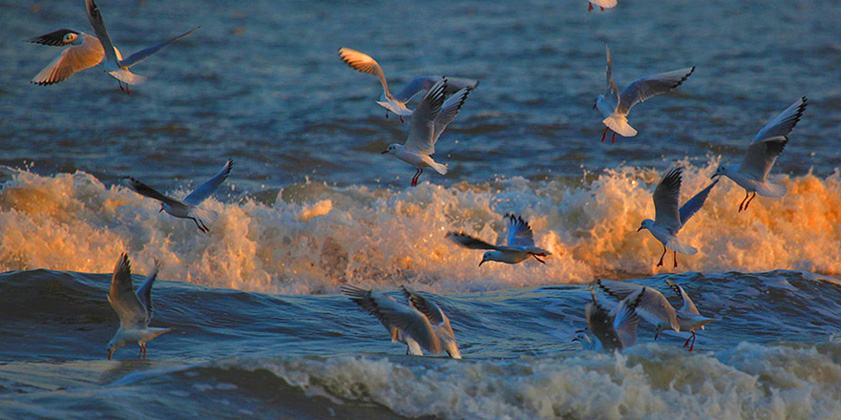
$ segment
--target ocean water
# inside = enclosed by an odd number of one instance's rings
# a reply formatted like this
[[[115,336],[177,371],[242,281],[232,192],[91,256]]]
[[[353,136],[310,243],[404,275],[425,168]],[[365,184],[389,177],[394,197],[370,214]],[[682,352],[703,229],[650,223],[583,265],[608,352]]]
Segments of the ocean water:
[[[837,26],[841,3],[829,1],[621,1],[617,8],[588,14],[586,0],[524,2],[220,2],[98,1],[114,43],[127,54],[201,24],[200,30],[132,69],[150,79],[126,96],[100,68],[87,69],[52,87],[34,86],[28,81],[61,50],[23,41],[63,27],[90,32],[83,2],[0,2],[0,316],[0,418],[426,418],[467,419],[580,418],[837,418],[841,412],[841,255],[841,155],[836,130],[841,122],[841,40]],[[782,199],[757,198],[746,213],[736,212],[744,191],[726,178],[713,190],[706,205],[679,234],[700,253],[678,257],[678,268],[654,266],[663,247],[638,225],[655,214],[650,194],[667,167],[684,165],[682,201],[706,186],[719,163],[740,163],[745,146],[768,121],[803,95],[810,103],[771,174],[789,190]],[[584,352],[572,339],[583,326],[588,283],[598,278],[629,280],[659,289],[677,304],[663,279],[683,284],[703,314],[720,319],[699,332],[693,353],[682,348],[687,333],[666,334],[654,342],[652,326],[641,323],[639,344],[618,355]],[[415,169],[379,151],[406,138],[408,128],[375,103],[382,89],[374,77],[353,71],[338,59],[338,47],[356,48],[377,58],[395,90],[418,75],[437,74],[481,80],[436,147],[435,159],[450,166],[446,177],[425,171],[417,188],[408,187]],[[402,283],[431,294],[451,318],[464,360],[409,356],[373,318],[337,292],[342,283],[394,292]],[[107,361],[104,348],[119,322],[105,299],[113,266],[122,251],[130,254],[136,282],[161,260],[154,325],[175,329],[149,343],[145,361],[129,345]],[[604,88],[605,44],[610,44],[614,77],[621,88],[643,75],[695,65],[695,73],[675,91],[636,106],[629,119],[640,135],[601,143],[601,118],[591,107]],[[553,253],[546,264],[478,265],[482,252],[460,249],[443,236],[458,229],[492,242],[504,236],[503,214],[520,213],[533,227],[537,244]],[[229,157],[236,163],[222,190],[203,205],[215,215],[209,234],[200,234],[193,223],[158,212],[160,206],[118,184],[128,174],[180,198],[219,169]]]

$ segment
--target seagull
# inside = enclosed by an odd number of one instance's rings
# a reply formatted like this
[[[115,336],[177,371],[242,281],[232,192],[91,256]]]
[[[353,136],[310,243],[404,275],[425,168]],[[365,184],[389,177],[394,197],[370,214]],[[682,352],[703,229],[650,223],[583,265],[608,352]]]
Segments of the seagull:
[[[682,287],[670,279],[664,280],[682,300],[683,304],[681,308],[676,310],[676,314],[680,329],[684,331],[689,330],[691,335],[686,341],[683,347],[687,347],[691,341],[690,352],[693,350],[696,336],[695,329],[699,328],[703,330],[705,325],[718,319],[705,317],[701,315],[694,303]]]
[[[129,71],[129,68],[146,59],[157,52],[164,47],[181,39],[195,32],[200,27],[197,27],[181,35],[142,50],[124,59],[118,49],[113,45],[104,23],[103,17],[93,0],[85,0],[87,13],[90,23],[94,30],[104,51],[105,57],[105,71],[118,80],[119,88],[130,94],[128,85],[138,85],[145,82],[146,77],[135,74]],[[124,89],[121,83],[127,83]]]
[[[348,48],[343,47],[338,50],[341,59],[352,68],[360,72],[371,74],[379,78],[383,88],[383,94],[377,103],[386,109],[386,118],[388,118],[388,110],[397,115],[403,123],[403,117],[412,115],[413,111],[407,108],[406,104],[421,91],[427,91],[445,77],[432,75],[418,77],[412,80],[397,94],[391,94],[388,88],[388,84],[383,71],[379,64],[370,56],[361,52]],[[449,78],[444,95],[451,95],[465,88],[475,89],[479,82],[471,79]]]
[[[662,331],[671,329],[680,332],[681,328],[676,311],[663,294],[656,290],[651,288],[624,281],[619,281],[600,279],[595,282],[604,292],[620,301],[637,294],[641,295],[631,299],[638,299],[635,308],[636,313],[641,317],[654,325],[656,329],[655,341]]]
[[[589,329],[598,340],[603,350],[610,352],[631,346],[636,343],[636,331],[639,319],[635,309],[644,295],[644,291],[633,294],[621,300],[613,309],[608,310],[600,305],[597,300],[592,284],[589,289],[593,300],[585,305],[585,315]],[[592,348],[597,348],[594,343]]]
[[[720,165],[712,177],[726,176],[745,189],[746,195],[739,207],[738,212],[745,211],[757,194],[761,196],[778,198],[786,194],[787,190],[785,185],[769,183],[767,177],[776,159],[783,151],[788,141],[788,135],[800,120],[807,105],[807,98],[803,97],[791,105],[759,131],[747,150],[742,163],[738,165]],[[749,193],[753,193],[749,200]]]
[[[636,137],[637,131],[628,124],[627,116],[633,106],[654,96],[666,93],[683,83],[694,71],[695,67],[686,68],[663,73],[646,76],[636,80],[627,87],[620,95],[617,87],[612,77],[612,67],[609,49],[606,45],[607,57],[606,77],[607,87],[605,93],[598,96],[592,109],[598,108],[606,118],[601,122],[606,126],[601,141],[604,141],[608,129],[614,133],[611,142],[615,142],[615,137],[617,133],[624,137]]]
[[[156,190],[131,177],[125,177],[124,180],[129,188],[141,195],[158,200],[162,202],[160,211],[164,211],[173,216],[193,220],[200,231],[207,233],[209,229],[206,224],[202,221],[200,212],[196,207],[217,190],[222,182],[226,180],[231,170],[233,164],[233,160],[229,159],[223,168],[213,177],[198,187],[181,201],[172,198],[162,194]]]
[[[120,319],[120,327],[107,345],[107,356],[109,361],[116,350],[130,343],[137,342],[140,348],[139,358],[146,358],[146,343],[154,338],[171,330],[167,328],[153,328],[149,326],[153,313],[151,290],[158,273],[160,265],[156,259],[154,268],[142,285],[135,293],[133,289],[129,258],[126,254],[122,254],[115,267],[107,299]]]
[[[416,173],[412,180],[411,186],[416,186],[424,167],[431,167],[441,175],[445,175],[447,171],[447,166],[436,162],[429,156],[435,152],[435,143],[446,128],[455,118],[471,90],[470,88],[461,89],[445,101],[444,96],[448,82],[446,78],[433,85],[425,95],[415,111],[409,127],[409,136],[404,146],[396,143],[390,145],[382,154],[392,154],[398,158],[416,167]]]
[[[531,257],[542,263],[546,264],[540,257],[546,257],[552,254],[541,248],[536,247],[534,242],[533,233],[528,223],[520,216],[510,213],[503,216],[508,224],[508,230],[507,245],[503,246],[493,245],[484,241],[461,232],[451,232],[446,235],[447,238],[460,245],[469,249],[485,249],[490,251],[485,252],[479,266],[488,261],[495,261],[510,264],[517,264]]]
[[[343,285],[340,290],[362,308],[376,317],[389,332],[392,338],[392,342],[400,341],[407,344],[407,354],[422,356],[424,350],[433,354],[441,354],[446,352],[452,358],[461,359],[461,355],[448,318],[436,304],[426,299],[413,290],[403,285],[402,290],[412,306],[399,303],[391,297],[380,292],[372,290],[366,290],[350,285]]]
[[[102,45],[97,37],[82,32],[69,29],[61,29],[50,33],[29,39],[28,42],[51,46],[68,46],[45,67],[31,79],[31,83],[43,86],[55,84],[67,79],[76,72],[98,65],[105,55]]]
[[[607,8],[614,8],[617,4],[617,0],[589,0],[588,3],[588,12],[591,12],[593,9],[593,4],[600,6],[602,12]]]
[[[673,250],[675,269],[678,265],[676,257],[677,252],[688,255],[693,255],[697,253],[697,249],[681,241],[677,236],[678,232],[685,224],[703,205],[711,189],[717,184],[717,179],[678,209],[678,201],[681,182],[682,168],[678,167],[671,170],[663,177],[654,192],[653,197],[655,208],[655,220],[647,219],[643,220],[638,232],[644,229],[648,229],[654,237],[663,244],[664,250],[657,267],[662,266],[664,257],[668,249]]]

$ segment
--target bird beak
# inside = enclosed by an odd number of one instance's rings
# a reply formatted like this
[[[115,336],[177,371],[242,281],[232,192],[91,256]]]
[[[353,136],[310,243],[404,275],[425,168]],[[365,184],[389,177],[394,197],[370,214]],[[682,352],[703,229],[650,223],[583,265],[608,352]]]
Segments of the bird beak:
[[[107,359],[110,360],[111,360],[112,355],[113,354],[109,352],[107,355]]]
[[[643,229],[642,225],[640,228],[638,228],[637,232],[641,231]]]
[[[720,176],[720,174],[716,174],[718,173],[714,174],[713,174],[710,179],[713,180],[718,176]]]
[[[159,213],[163,211],[164,210],[162,206],[159,210]]]
[[[482,260],[478,265],[479,266],[481,266],[485,261],[486,260]]]
[[[384,150],[386,151],[381,152],[381,154],[387,154],[388,152],[388,150]]]

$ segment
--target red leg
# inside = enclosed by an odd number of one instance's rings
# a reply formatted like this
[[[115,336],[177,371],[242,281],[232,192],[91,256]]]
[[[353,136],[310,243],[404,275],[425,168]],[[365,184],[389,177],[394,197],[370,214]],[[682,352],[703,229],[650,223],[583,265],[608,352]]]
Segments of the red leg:
[[[750,199],[745,203],[744,209],[745,211],[747,210],[750,203],[756,196],[756,192],[753,192]]]
[[[673,250],[674,262],[674,268],[677,268],[678,266],[677,260],[676,257],[676,251]]]
[[[421,175],[423,171],[422,168],[417,168],[416,173],[413,178],[412,181],[411,186],[415,187],[417,184],[419,176]]]
[[[387,119],[389,118],[389,114],[387,110],[385,114],[386,119]]]
[[[746,195],[742,202],[741,202],[739,207],[738,212],[742,212],[744,208],[745,211],[746,210],[746,206],[744,206],[745,202],[748,200],[749,194],[746,189]]]
[[[588,2],[588,12],[590,12],[594,9],[593,8],[592,4]]]
[[[693,350],[694,346],[695,338],[696,338],[694,330],[691,331],[692,334],[686,341],[683,347],[685,347],[688,345],[690,345],[690,341],[691,341],[691,345],[689,350],[690,352]]]
[[[404,123],[404,120],[402,116],[403,115],[399,116],[401,123]]]
[[[616,134],[617,133],[613,132],[611,143],[615,143],[615,138]]]
[[[601,139],[601,142],[604,142],[608,128],[606,127],[603,132],[603,135]]]
[[[600,7],[602,12],[605,10],[604,7]]]
[[[667,250],[664,245],[664,250],[659,261],[657,265],[657,267],[663,266],[663,261],[665,254],[666,254]]]
[[[654,338],[654,340],[658,340],[657,339],[661,331],[658,330],[655,335]]]

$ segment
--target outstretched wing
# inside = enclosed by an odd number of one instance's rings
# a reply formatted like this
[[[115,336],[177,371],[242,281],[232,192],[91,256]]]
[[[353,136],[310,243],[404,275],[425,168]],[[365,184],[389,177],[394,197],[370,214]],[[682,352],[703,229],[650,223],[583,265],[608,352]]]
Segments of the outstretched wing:
[[[680,224],[681,227],[698,211],[702,208],[712,188],[718,183],[719,179],[717,179],[708,186],[699,192],[682,206],[679,208]]]
[[[108,298],[109,302],[119,317],[121,324],[121,328],[132,328],[141,325],[145,327],[148,318],[146,310],[138,298],[133,289],[130,267],[130,263],[127,254],[122,254],[115,267],[112,277]]]
[[[512,247],[534,247],[535,243],[533,237],[533,233],[528,223],[519,215],[515,216],[513,213],[505,214],[505,218],[508,222],[508,229],[507,246]]]
[[[137,193],[147,197],[155,199],[174,207],[184,206],[184,204],[179,201],[164,195],[145,184],[131,177],[124,177],[123,180],[128,187]]]
[[[807,98],[803,97],[795,102],[766,125],[757,135],[747,150],[744,158],[739,168],[740,172],[758,181],[764,181],[771,169],[776,159],[783,151],[788,141],[787,136],[800,120],[807,105]]]
[[[163,42],[139,51],[120,61],[120,65],[127,67],[131,67],[143,61],[163,48],[189,35],[198,30],[200,26],[197,26],[196,28]]]
[[[156,258],[152,272],[147,277],[141,287],[137,289],[136,294],[141,303],[146,308],[147,318],[146,323],[149,324],[153,317],[153,307],[151,295],[151,290],[160,269],[160,262]]]
[[[114,46],[111,40],[104,22],[104,20],[94,0],[85,0],[87,13],[90,23],[95,32],[97,37],[102,45],[106,59],[115,63],[119,63]]]
[[[444,324],[449,328],[449,323],[448,319],[438,305],[433,302],[428,300],[414,290],[402,284],[401,289],[413,308],[417,310],[426,316],[432,324],[442,325]]]
[[[67,79],[74,73],[94,66],[100,63],[104,56],[104,52],[98,39],[92,36],[81,34],[83,41],[82,45],[71,45],[55,58],[35,76],[31,80],[32,83],[40,85],[49,85],[57,83]],[[45,39],[44,45],[53,45],[51,40]],[[36,39],[43,39],[51,34],[48,34]]]
[[[694,303],[682,287],[670,279],[666,279],[665,281],[673,290],[677,295],[681,297],[683,304],[681,310],[683,312],[700,315],[700,313]]]
[[[646,100],[654,96],[666,93],[682,84],[694,71],[695,67],[676,70],[668,72],[651,75],[638,79],[629,85],[622,93],[619,102],[619,106],[617,112],[621,114],[627,114],[633,106]]]
[[[457,244],[469,249],[501,250],[505,249],[503,248],[486,242],[482,240],[466,234],[462,232],[448,232],[446,237]]]
[[[636,296],[632,295],[620,301],[610,312],[610,316],[613,320],[613,327],[622,344],[623,348],[636,344],[637,332],[639,317],[635,311],[643,295],[642,293],[638,293]]]
[[[615,111],[619,105],[620,100],[620,96],[618,88],[612,76],[612,63],[609,48],[606,44],[606,55],[607,59],[606,70],[606,90],[602,97],[605,103],[610,109],[611,113]],[[602,111],[606,112],[609,110],[604,110]]]
[[[664,296],[659,291],[625,281],[618,281],[601,279],[596,282],[602,289],[606,293],[619,300],[623,300],[629,296],[639,293],[636,311],[640,316],[649,322],[656,325],[662,323],[669,325],[673,329],[679,332],[679,326],[675,310]]]
[[[408,102],[419,93],[422,91],[427,91],[438,82],[444,79],[444,76],[430,75],[415,78],[408,83],[402,90],[397,93],[392,95],[393,99],[397,100],[404,103]],[[474,89],[480,83],[476,80],[471,79],[455,78],[447,77],[448,84],[444,94],[449,96],[464,88]]]
[[[50,46],[63,46],[65,37],[68,33],[72,33],[77,35],[81,35],[80,32],[74,30],[68,29],[60,29],[50,33],[27,39],[26,42],[36,43],[38,44]]]
[[[661,179],[654,192],[653,197],[655,208],[655,222],[659,225],[669,227],[675,231],[679,230],[681,226],[679,208],[679,196],[682,172],[682,168],[678,167],[671,170]]]
[[[447,83],[446,78],[436,84],[427,92],[418,106],[412,115],[409,134],[405,147],[406,150],[421,153],[428,155],[434,153],[436,125],[435,121],[438,117],[442,109],[444,102],[444,93]]]
[[[191,206],[196,206],[206,199],[218,189],[222,182],[226,180],[230,173],[233,164],[233,160],[229,159],[223,168],[213,177],[198,187],[186,197],[185,196],[183,202]]]
[[[464,103],[472,89],[468,87],[460,90],[445,100],[440,111],[434,121],[432,141],[433,147],[441,135],[448,125],[454,120]],[[445,89],[449,85],[449,81],[446,82]]]
[[[387,81],[383,71],[379,64],[370,56],[361,52],[348,48],[343,47],[338,50],[341,59],[352,68],[360,72],[371,74],[379,78],[383,88],[384,93],[387,98],[393,98],[389,91]]]

